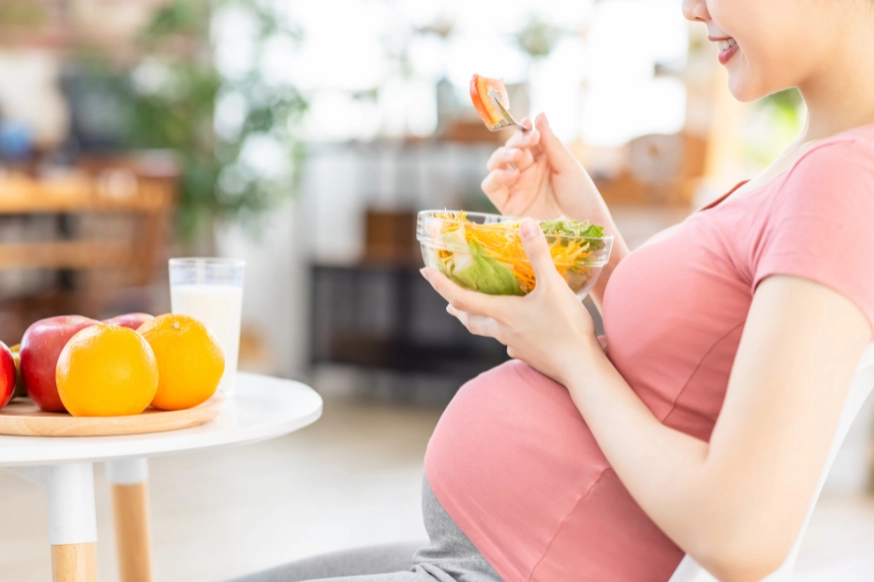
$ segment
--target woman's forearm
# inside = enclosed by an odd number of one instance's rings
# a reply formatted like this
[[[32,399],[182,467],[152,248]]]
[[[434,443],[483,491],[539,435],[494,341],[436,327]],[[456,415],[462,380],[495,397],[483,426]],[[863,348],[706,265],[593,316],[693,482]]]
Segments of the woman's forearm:
[[[669,537],[713,572],[719,571],[727,579],[752,579],[735,575],[738,570],[743,570],[744,564],[734,560],[729,571],[724,569],[725,562],[733,560],[735,554],[725,541],[735,539],[735,533],[746,527],[740,505],[742,501],[730,487],[726,479],[717,477],[707,463],[709,444],[663,425],[633,391],[605,355],[596,355],[593,361],[587,362],[586,371],[566,383],[569,393],[617,475],[640,506]],[[755,564],[755,555],[748,558]]]
[[[594,361],[588,362],[586,371],[566,384],[570,395],[615,471],[629,491],[647,513],[671,537],[679,543],[689,522],[687,511],[695,480],[706,459],[708,444],[664,426],[634,392],[605,356],[596,356]]]
[[[764,280],[755,291],[720,412],[708,444],[661,424],[594,342],[576,348],[585,360],[566,364],[556,373],[557,380],[564,384],[615,472],[638,504],[669,537],[721,580],[758,581],[781,565],[792,549],[815,493],[856,367],[871,336],[871,326],[856,305],[828,287],[800,278],[778,275]]]

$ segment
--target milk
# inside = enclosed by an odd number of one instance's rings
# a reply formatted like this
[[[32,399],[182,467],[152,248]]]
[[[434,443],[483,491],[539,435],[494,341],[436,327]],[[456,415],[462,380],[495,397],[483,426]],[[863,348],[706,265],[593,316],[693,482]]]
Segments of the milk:
[[[171,285],[171,304],[173,313],[188,315],[202,322],[213,334],[221,347],[225,360],[225,370],[217,390],[230,397],[234,392],[238,358],[242,301],[242,287],[229,285],[194,284],[192,285]]]

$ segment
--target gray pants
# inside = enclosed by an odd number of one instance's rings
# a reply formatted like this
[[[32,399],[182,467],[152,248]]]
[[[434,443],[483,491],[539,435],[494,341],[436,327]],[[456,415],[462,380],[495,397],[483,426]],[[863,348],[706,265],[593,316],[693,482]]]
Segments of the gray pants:
[[[423,479],[422,505],[426,530],[430,539],[430,543],[402,544],[370,547],[324,555],[299,561],[239,579],[235,582],[302,582],[316,580],[324,582],[503,582],[498,575],[445,511],[434,495],[427,481]]]

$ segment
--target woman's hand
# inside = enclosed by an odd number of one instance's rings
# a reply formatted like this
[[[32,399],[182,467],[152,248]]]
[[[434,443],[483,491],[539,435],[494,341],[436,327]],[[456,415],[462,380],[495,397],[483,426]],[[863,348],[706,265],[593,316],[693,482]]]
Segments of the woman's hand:
[[[500,148],[495,151],[488,162],[489,173],[482,183],[483,191],[503,215],[529,217],[541,220],[565,216],[578,220],[586,220],[605,227],[606,231],[615,237],[610,260],[591,292],[593,298],[599,305],[605,288],[614,268],[629,252],[623,238],[616,228],[608,209],[595,185],[583,167],[553,132],[544,114],[539,114],[534,125],[526,118],[522,123],[531,129],[525,132],[518,131]]]
[[[596,336],[591,316],[554,267],[546,239],[535,221],[528,219],[523,221],[520,228],[523,245],[534,270],[537,282],[534,290],[525,297],[491,296],[461,288],[434,268],[422,269],[423,275],[440,295],[448,301],[447,311],[461,321],[471,333],[494,338],[506,346],[509,357],[523,361],[538,371],[562,384],[566,383],[579,368],[589,350],[602,351]]]
[[[612,220],[605,203],[587,172],[553,132],[544,114],[539,114],[533,127],[529,119],[522,120],[522,124],[532,129],[524,132],[518,131],[506,142],[505,146],[497,149],[488,161],[489,175],[482,181],[482,189],[503,215],[529,217],[543,220],[565,216],[579,220],[587,220],[605,226],[612,226]]]

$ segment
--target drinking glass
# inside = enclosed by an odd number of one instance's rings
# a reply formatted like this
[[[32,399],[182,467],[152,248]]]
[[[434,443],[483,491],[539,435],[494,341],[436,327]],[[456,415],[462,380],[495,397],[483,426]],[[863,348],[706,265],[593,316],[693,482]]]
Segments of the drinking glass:
[[[228,397],[234,395],[239,347],[245,261],[239,259],[221,258],[174,258],[169,260],[169,270],[172,312],[190,316],[202,322],[213,334],[221,347],[225,360],[225,369],[217,390]]]

